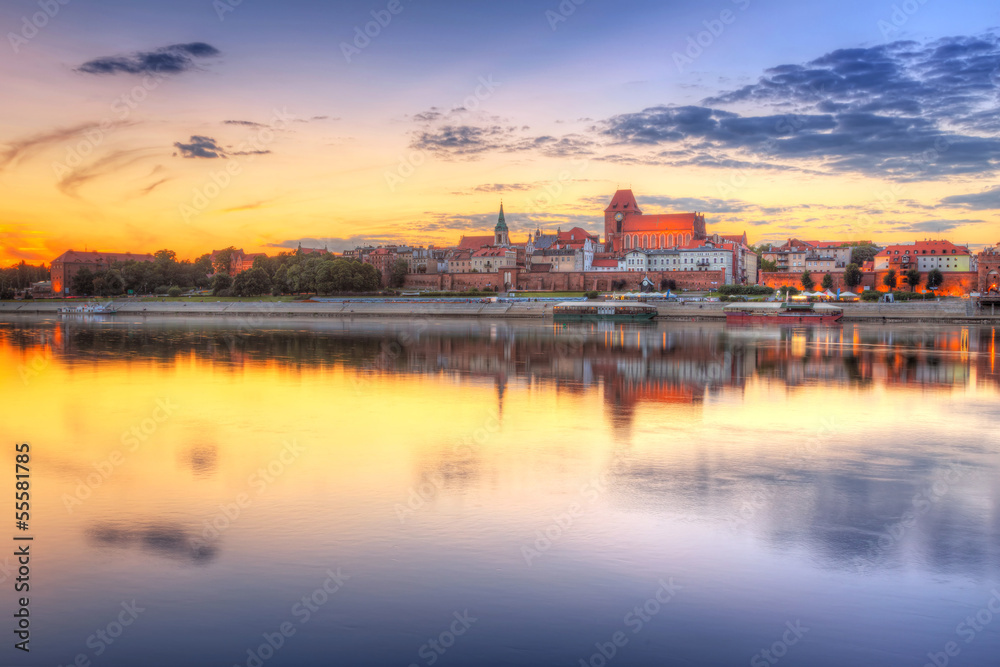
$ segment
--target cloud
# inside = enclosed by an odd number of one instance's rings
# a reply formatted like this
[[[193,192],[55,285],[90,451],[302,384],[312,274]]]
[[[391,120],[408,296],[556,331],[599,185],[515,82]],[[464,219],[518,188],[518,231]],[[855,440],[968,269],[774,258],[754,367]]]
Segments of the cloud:
[[[149,194],[156,188],[160,185],[169,181],[173,179],[169,178],[163,178],[159,180],[154,182],[148,186],[142,188],[138,191],[139,195],[144,196]]]
[[[528,150],[535,147],[531,141],[518,136],[515,127],[494,125],[486,126],[460,125],[445,125],[438,128],[416,132],[411,143],[411,148],[437,153],[450,158],[461,156],[470,157],[478,157],[489,152],[510,152]]]
[[[219,214],[238,212],[257,209],[265,207],[276,200],[272,199],[262,200],[220,210]]]
[[[225,123],[223,124],[238,125],[252,127],[264,127],[264,124],[256,122],[245,120],[225,120],[221,122]]]
[[[187,158],[213,158],[226,157],[225,153],[214,138],[198,135],[192,135],[188,144],[175,142],[174,146],[179,149],[182,157]]]
[[[509,184],[482,184],[474,187],[470,191],[477,192],[498,193],[514,191],[525,191],[534,189],[538,184],[524,183],[511,183]]]
[[[113,56],[97,58],[84,63],[76,70],[88,74],[110,75],[122,73],[129,74],[178,74],[197,68],[195,58],[205,58],[221,55],[221,52],[211,45],[201,42],[193,42],[184,44],[173,44],[153,51],[137,52],[124,56]]]
[[[0,152],[0,170],[26,157],[51,145],[61,143],[78,137],[89,130],[99,129],[101,124],[88,122],[65,128],[61,128],[37,134],[21,139],[9,142],[6,149]]]
[[[892,227],[893,231],[908,233],[943,233],[967,225],[974,225],[985,221],[976,219],[971,220],[966,219],[964,220],[929,220],[912,223],[903,223]]]
[[[74,169],[57,183],[57,188],[66,195],[75,197],[79,188],[95,179],[112,174],[150,157],[153,151],[147,148],[139,148],[137,149],[119,150],[108,154],[84,166]]]
[[[993,136],[1000,128],[996,106],[996,77],[1000,67],[1000,40],[994,34],[975,37],[950,37],[926,44],[907,41],[873,47],[836,50],[807,63],[773,66],[755,83],[705,99],[700,105],[678,106],[660,105],[607,118],[596,125],[598,133],[630,148],[669,147],[676,162],[716,166],[749,157],[771,166],[854,173],[912,181],[968,173],[989,173],[1000,167],[1000,140]],[[742,115],[719,107],[736,104],[760,108],[758,115]],[[645,164],[667,156],[639,154],[634,159]]]
[[[991,210],[1000,209],[1000,186],[997,186],[992,189],[977,193],[949,196],[940,200],[940,204],[944,206],[951,206],[975,210]]]

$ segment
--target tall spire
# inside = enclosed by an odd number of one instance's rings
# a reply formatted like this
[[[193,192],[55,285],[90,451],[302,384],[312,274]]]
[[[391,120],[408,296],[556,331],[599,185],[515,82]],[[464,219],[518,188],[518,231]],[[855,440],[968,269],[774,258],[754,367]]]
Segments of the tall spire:
[[[509,232],[505,221],[503,209],[503,204],[501,199],[500,211],[497,224],[494,231],[494,245],[499,246],[509,246]]]

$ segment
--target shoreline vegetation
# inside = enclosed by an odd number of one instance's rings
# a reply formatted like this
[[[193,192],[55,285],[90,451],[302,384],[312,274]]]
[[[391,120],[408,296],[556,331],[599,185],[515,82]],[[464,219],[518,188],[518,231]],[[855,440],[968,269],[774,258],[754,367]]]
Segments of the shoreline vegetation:
[[[117,314],[59,314],[59,307],[83,304],[83,300],[33,300],[0,302],[0,317],[49,316],[71,319],[90,318],[111,321],[115,319],[157,316],[218,317],[238,319],[255,324],[271,318],[350,318],[373,317],[400,318],[472,318],[551,319],[554,301],[489,302],[475,297],[445,301],[387,301],[365,300],[307,301],[209,298],[202,300],[175,299],[157,300],[124,299],[112,301]],[[1000,323],[1000,314],[976,313],[968,300],[946,299],[938,302],[860,303],[838,303],[844,310],[843,322],[880,322]],[[727,302],[656,303],[659,312],[655,320],[700,321],[726,320],[723,309]]]

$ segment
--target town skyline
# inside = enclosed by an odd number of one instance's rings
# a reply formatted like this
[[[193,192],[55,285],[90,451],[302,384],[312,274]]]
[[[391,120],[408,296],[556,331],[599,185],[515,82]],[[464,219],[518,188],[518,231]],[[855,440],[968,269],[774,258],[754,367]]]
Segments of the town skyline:
[[[712,8],[667,8],[644,2],[617,9],[596,2],[468,8],[458,4],[350,3],[337,12],[308,1],[275,6],[184,0],[165,10],[152,3],[54,4],[47,15],[36,2],[0,8],[0,24],[6,26],[0,73],[12,94],[0,124],[0,263],[50,261],[68,248],[140,253],[169,247],[185,258],[230,245],[272,254],[302,246],[341,251],[369,244],[451,245],[459,236],[491,231],[502,198],[512,238],[576,227],[603,236],[601,213],[617,189],[632,188],[647,214],[698,211],[718,233],[746,234],[752,244],[790,239],[869,240],[881,244],[943,237],[976,250],[993,244],[1000,192],[994,181],[1000,155],[995,116],[1000,43],[989,8],[970,1],[947,6],[851,3],[825,8],[735,0]],[[622,40],[609,26],[629,24],[630,38]],[[795,28],[822,21],[823,35]]]

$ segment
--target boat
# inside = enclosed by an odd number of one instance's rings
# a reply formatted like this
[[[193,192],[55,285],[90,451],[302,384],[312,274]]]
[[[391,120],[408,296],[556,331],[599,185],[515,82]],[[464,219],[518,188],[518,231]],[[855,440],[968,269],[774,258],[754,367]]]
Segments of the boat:
[[[91,303],[75,306],[68,306],[59,308],[58,311],[61,314],[96,315],[112,315],[117,312],[111,301],[105,304]]]
[[[633,302],[607,302],[569,301],[556,304],[553,308],[553,315],[555,319],[564,321],[575,320],[603,320],[626,321],[639,321],[650,320],[658,314],[656,306]]]
[[[727,323],[742,324],[753,323],[776,324],[837,324],[843,316],[843,308],[825,304],[815,304],[806,302],[796,303],[782,303],[743,303],[728,305],[724,308]]]

